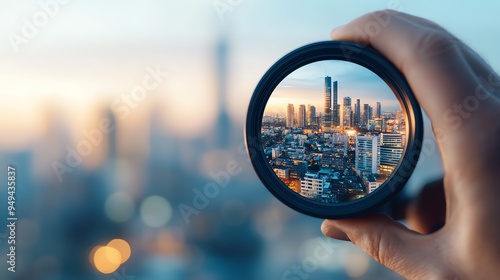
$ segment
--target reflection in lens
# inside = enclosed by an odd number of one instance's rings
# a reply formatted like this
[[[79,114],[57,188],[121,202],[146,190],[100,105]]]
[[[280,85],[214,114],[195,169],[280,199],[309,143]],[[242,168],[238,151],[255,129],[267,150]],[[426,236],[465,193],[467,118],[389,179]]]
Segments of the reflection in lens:
[[[292,190],[310,199],[326,203],[339,203],[360,199],[373,192],[385,182],[394,171],[402,156],[405,142],[405,117],[398,100],[387,84],[371,71],[356,64],[342,61],[320,61],[299,68],[286,77],[276,88],[267,103],[262,122],[262,141],[265,154],[276,175]],[[333,73],[330,77],[327,73]]]

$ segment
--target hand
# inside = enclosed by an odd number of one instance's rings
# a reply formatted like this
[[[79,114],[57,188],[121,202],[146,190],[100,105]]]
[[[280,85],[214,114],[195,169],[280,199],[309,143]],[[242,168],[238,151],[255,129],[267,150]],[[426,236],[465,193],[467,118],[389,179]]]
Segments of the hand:
[[[381,11],[362,16],[346,25],[333,30],[331,36],[333,40],[346,40],[372,46],[394,63],[407,79],[418,101],[430,119],[442,156],[444,173],[443,186],[445,199],[424,199],[441,188],[435,186],[408,211],[408,222],[410,229],[384,215],[376,214],[365,217],[340,220],[326,220],[321,227],[325,235],[333,238],[350,240],[379,262],[409,279],[498,279],[500,272],[500,182],[499,177],[500,173],[500,78],[473,50],[438,25],[424,19],[393,11]],[[425,209],[446,209],[444,226],[436,231],[436,218]]]

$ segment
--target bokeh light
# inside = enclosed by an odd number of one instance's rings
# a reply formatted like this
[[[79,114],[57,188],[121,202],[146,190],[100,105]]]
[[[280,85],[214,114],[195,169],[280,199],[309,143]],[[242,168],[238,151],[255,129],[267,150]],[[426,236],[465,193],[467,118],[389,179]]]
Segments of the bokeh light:
[[[122,239],[114,239],[108,243],[107,246],[115,249],[118,250],[121,256],[121,261],[122,265],[124,263],[130,258],[131,254],[131,249],[129,243]]]
[[[96,269],[100,272],[104,274],[108,274],[112,273],[118,269],[122,262],[121,256],[120,252],[116,249],[108,246],[103,246],[98,248],[95,252],[94,257],[94,262]]]
[[[145,198],[141,205],[140,212],[141,220],[147,225],[151,227],[161,227],[168,223],[172,216],[172,208],[169,202],[164,198],[160,196],[152,196]]]
[[[105,213],[109,219],[115,222],[124,222],[129,221],[132,217],[135,210],[135,206],[134,202],[131,197],[127,193],[121,192],[115,192],[106,199],[105,206]]]
[[[103,247],[102,245],[98,245],[96,246],[90,251],[89,256],[89,261],[92,266],[95,266],[94,257],[96,252],[99,248]]]

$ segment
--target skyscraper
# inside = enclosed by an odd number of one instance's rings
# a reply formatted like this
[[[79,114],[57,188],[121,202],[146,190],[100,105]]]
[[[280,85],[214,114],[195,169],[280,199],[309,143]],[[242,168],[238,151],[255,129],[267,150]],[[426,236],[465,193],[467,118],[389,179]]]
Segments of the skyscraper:
[[[404,143],[404,138],[402,134],[396,133],[381,133],[381,137],[380,158],[380,174],[384,176],[390,176],[398,165],[403,153]]]
[[[317,124],[316,121],[316,110],[315,106],[309,105],[308,104],[307,111],[307,125],[310,125]]]
[[[370,135],[357,135],[356,138],[355,163],[355,169],[359,176],[362,176],[362,173],[369,174],[378,174],[380,165],[380,140],[378,136]]]
[[[300,128],[302,128],[306,126],[306,109],[305,105],[299,105],[299,110],[297,120],[297,126]]]
[[[376,102],[376,107],[375,118],[381,118],[381,113],[382,115],[381,108],[381,104],[380,102]]]
[[[293,127],[294,125],[294,108],[293,104],[288,104],[287,108],[286,121],[286,127]]]
[[[343,127],[350,127],[352,126],[351,117],[351,110],[352,112],[351,103],[351,98],[349,97],[344,97],[343,104]]]
[[[332,93],[332,86],[331,77],[327,76],[325,77],[324,98],[324,126],[327,127],[331,127],[332,121],[332,105],[331,101]]]
[[[357,99],[356,101],[354,117],[353,124],[353,126],[358,127],[361,125],[361,114],[360,99]]]
[[[370,108],[369,104],[364,104],[364,107],[362,117],[362,123],[364,128],[366,128],[368,126],[370,118],[369,114],[370,110]]]
[[[339,82],[335,81],[333,83],[333,117],[332,122],[334,126],[339,126],[340,124],[340,111],[339,109],[340,107],[338,103],[338,83]]]

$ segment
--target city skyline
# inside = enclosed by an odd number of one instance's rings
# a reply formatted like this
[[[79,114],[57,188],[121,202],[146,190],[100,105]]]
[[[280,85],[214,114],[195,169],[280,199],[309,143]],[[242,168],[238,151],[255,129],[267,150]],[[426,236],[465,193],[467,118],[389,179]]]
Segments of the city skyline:
[[[278,113],[274,115],[268,113],[267,106],[263,118],[261,131],[264,153],[277,177],[291,190],[309,199],[326,203],[340,203],[362,198],[378,189],[391,175],[401,160],[406,138],[406,128],[404,115],[400,107],[385,110],[385,101],[376,100],[368,104],[362,96],[348,96],[341,91],[342,82],[327,75],[323,77],[323,90],[318,90],[323,96],[323,102],[317,101],[301,105],[301,100],[293,100],[285,106],[286,113],[284,117]],[[322,105],[324,110],[316,110]]]
[[[338,104],[342,104],[343,99],[349,96],[354,100],[358,98],[362,99],[373,107],[376,108],[376,102],[380,102],[384,104],[386,109],[391,111],[399,108],[400,104],[387,84],[371,71],[363,67],[353,63],[342,61],[320,61],[309,64],[298,69],[291,73],[284,79],[280,83],[275,89],[270,97],[266,106],[266,114],[286,114],[285,107],[290,103],[297,105],[315,104],[316,112],[325,112],[324,98],[325,90],[324,85],[325,81],[325,77],[329,76],[332,80],[332,103],[333,101],[333,82],[337,81],[338,100]]]

